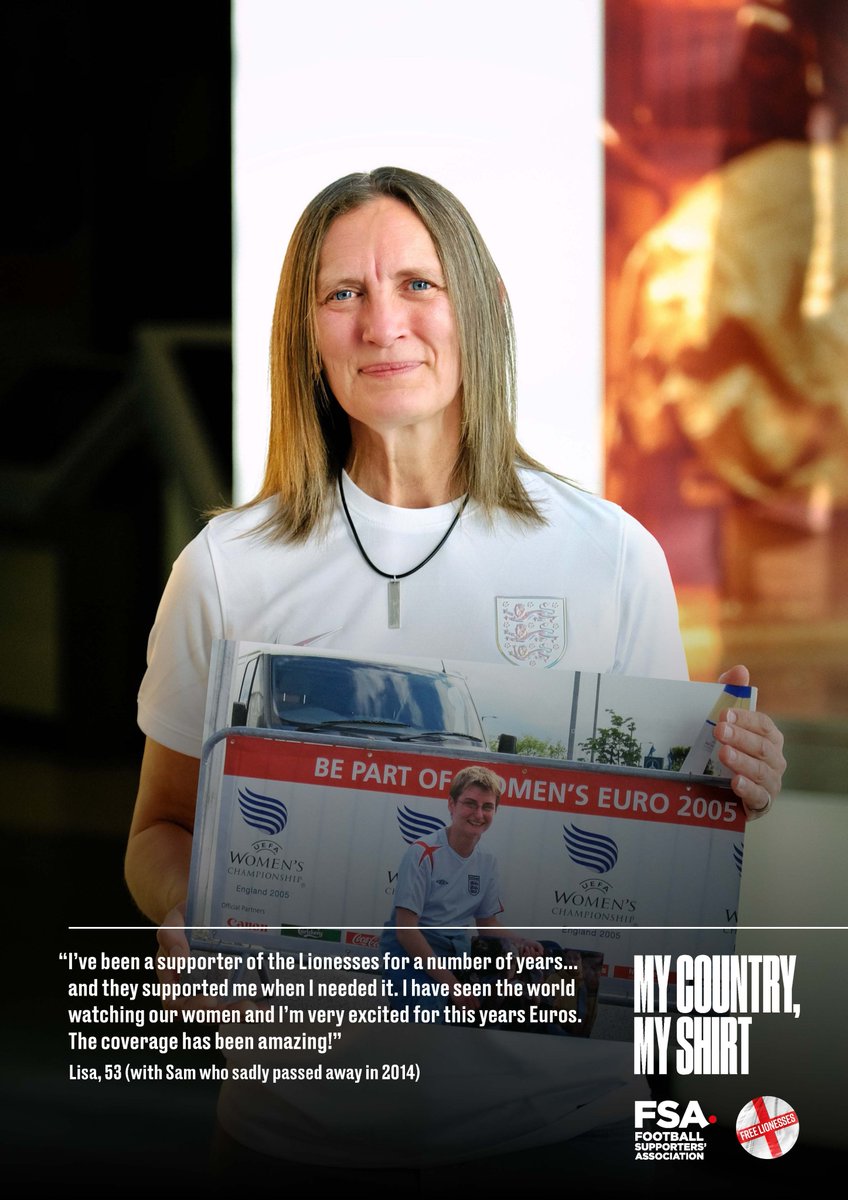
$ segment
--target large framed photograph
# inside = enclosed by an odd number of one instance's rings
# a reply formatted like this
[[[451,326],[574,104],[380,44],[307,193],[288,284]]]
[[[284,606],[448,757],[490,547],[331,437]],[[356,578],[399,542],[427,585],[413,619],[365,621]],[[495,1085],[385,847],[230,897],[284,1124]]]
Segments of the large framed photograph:
[[[471,763],[494,771],[501,783],[501,798],[482,841],[498,867],[502,925],[546,946],[555,959],[578,961],[586,992],[624,1001],[632,995],[632,954],[729,953],[732,949],[742,865],[744,815],[712,755],[711,726],[722,706],[754,704],[753,689],[489,665],[401,659],[377,661],[295,647],[218,642],[212,667],[190,892],[189,922],[198,947],[298,949],[370,963],[392,915],[400,865],[412,846],[425,858],[450,822],[450,783]],[[486,884],[469,877],[467,889]]]

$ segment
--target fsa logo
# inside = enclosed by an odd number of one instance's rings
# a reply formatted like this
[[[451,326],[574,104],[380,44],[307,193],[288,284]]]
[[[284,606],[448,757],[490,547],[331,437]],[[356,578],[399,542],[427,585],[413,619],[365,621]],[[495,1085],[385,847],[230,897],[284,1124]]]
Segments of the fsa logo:
[[[656,1123],[659,1127],[667,1129],[687,1128],[692,1125],[703,1128],[716,1122],[716,1116],[705,1117],[699,1103],[693,1100],[688,1102],[682,1115],[678,1113],[679,1106],[676,1101],[664,1100],[658,1103],[654,1101],[635,1101],[634,1122],[636,1128],[642,1129],[646,1121]]]

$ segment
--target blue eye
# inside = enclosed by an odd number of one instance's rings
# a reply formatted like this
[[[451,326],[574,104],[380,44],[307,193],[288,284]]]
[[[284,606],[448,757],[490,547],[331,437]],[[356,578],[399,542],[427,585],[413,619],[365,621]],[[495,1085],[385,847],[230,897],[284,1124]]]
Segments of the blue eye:
[[[330,299],[343,301],[353,296],[354,294],[353,290],[348,288],[343,288],[333,292]]]
[[[421,279],[411,280],[410,287],[412,291],[422,291],[429,290],[432,286],[428,281]]]

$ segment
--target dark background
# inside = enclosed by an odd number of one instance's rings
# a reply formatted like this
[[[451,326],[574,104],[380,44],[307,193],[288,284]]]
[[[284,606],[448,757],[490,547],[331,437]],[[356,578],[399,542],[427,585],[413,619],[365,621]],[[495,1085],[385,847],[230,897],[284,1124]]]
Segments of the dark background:
[[[0,632],[0,818],[5,876],[5,1047],[2,1089],[5,1177],[13,1194],[186,1196],[206,1192],[204,1171],[217,1087],[195,1083],[100,1085],[68,1081],[67,969],[58,952],[148,954],[156,945],[126,892],[121,867],[134,799],[142,740],[135,724],[135,694],[144,669],[146,639],[172,555],[202,521],[202,509],[228,499],[231,450],[231,298],[230,5],[222,0],[152,0],[136,6],[65,0],[3,4],[4,219],[0,225],[0,393],[5,435],[0,442],[0,564],[3,574]],[[702,1181],[689,1171],[678,1183],[685,1191],[713,1190],[723,1176],[746,1187],[770,1171],[728,1144],[726,1163],[717,1150]],[[788,1196],[807,1178],[811,1163],[800,1146],[779,1169]],[[181,382],[178,391],[164,390],[150,353],[151,335]],[[195,433],[177,446],[168,420],[188,413]],[[190,477],[202,458],[213,465],[211,486],[191,486]],[[108,932],[67,932],[73,925],[133,926]],[[597,1192],[604,1195],[603,1164],[598,1163]],[[820,1170],[827,1156],[813,1149]]]
[[[108,730],[110,749],[135,752],[134,689],[143,669],[146,638],[166,571],[163,493],[175,468],[154,421],[157,405],[139,364],[138,334],[145,330],[229,329],[231,316],[230,87],[230,10],[224,2],[146,3],[137,7],[38,0],[4,5],[0,19],[7,58],[3,75],[5,214],[0,231],[0,320],[4,349],[0,393],[6,435],[0,447],[0,547],[18,605],[26,612],[27,553],[40,555],[57,587],[56,612],[45,610],[42,597],[34,595],[20,637],[2,641],[4,668],[19,673],[18,686],[6,687],[0,707],[6,728],[25,738],[39,715],[66,751],[80,754],[79,721],[83,713]],[[184,337],[171,353],[194,399],[195,414],[211,444],[226,490],[230,471],[232,394],[229,344],[204,355]],[[57,696],[51,711],[34,712],[32,638],[54,642],[58,660],[48,664]],[[99,633],[106,655],[91,655],[91,638]]]
[[[148,0],[140,5],[32,0],[0,6],[4,176],[0,252],[0,390],[4,435],[0,441],[0,563],[2,581],[0,740],[6,947],[3,1097],[4,1177],[13,1194],[182,1196],[203,1175],[216,1088],[189,1084],[114,1086],[68,1082],[67,969],[58,959],[59,950],[147,954],[155,947],[154,933],[67,934],[66,925],[137,925],[141,920],[123,884],[122,861],[143,741],[135,723],[135,695],[144,667],[146,641],[175,541],[168,508],[181,471],[192,469],[190,442],[178,464],[162,432],[169,398],[155,392],[138,340],[145,329],[164,332],[171,360],[219,471],[221,492],[182,506],[199,528],[201,506],[227,500],[231,444],[230,5],[222,0]]]

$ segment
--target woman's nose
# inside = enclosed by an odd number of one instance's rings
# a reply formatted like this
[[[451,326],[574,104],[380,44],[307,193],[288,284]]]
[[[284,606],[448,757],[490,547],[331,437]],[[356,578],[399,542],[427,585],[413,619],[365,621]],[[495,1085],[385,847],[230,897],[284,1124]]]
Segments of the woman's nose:
[[[363,309],[363,335],[366,340],[376,345],[385,347],[394,343],[405,331],[404,309],[400,300],[394,295],[371,295]]]

